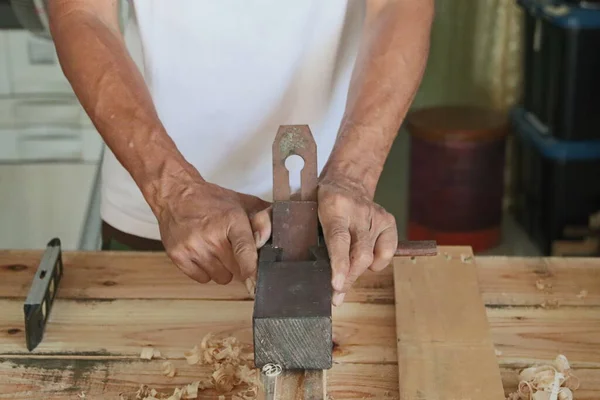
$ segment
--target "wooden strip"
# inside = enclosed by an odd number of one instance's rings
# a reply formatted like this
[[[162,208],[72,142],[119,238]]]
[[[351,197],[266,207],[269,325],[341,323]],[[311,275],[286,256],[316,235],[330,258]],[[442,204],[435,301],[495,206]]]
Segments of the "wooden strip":
[[[55,305],[44,340],[33,354],[62,354],[137,358],[142,345],[154,345],[166,356],[178,359],[207,333],[211,332],[234,335],[247,344],[251,345],[251,302],[218,302],[194,300],[122,300],[98,302],[58,300]],[[593,308],[532,309],[528,308],[495,308],[487,310],[493,339],[496,349],[502,352],[498,360],[502,365],[519,366],[537,361],[552,360],[560,353],[565,354],[575,367],[600,367],[600,310]],[[334,362],[397,363],[395,312],[393,305],[358,304],[352,303],[333,310],[334,332]],[[0,300],[0,354],[30,355],[26,349],[23,328],[22,304],[17,300]]]
[[[119,393],[134,394],[141,384],[151,385],[163,394],[171,394],[175,388],[210,376],[210,370],[202,366],[190,366],[183,360],[174,361],[177,373],[173,379],[161,375],[161,360],[144,361],[138,360],[92,360],[86,359],[26,360],[0,360],[0,399],[70,400],[77,399],[77,394],[84,392],[88,399],[119,400]],[[334,399],[398,399],[398,370],[396,365],[370,364],[336,364],[327,374],[327,385],[330,397]],[[576,369],[575,374],[580,378],[581,386],[575,393],[576,400],[597,400],[600,396],[600,369]],[[501,372],[504,389],[507,394],[515,390],[518,383],[518,370],[503,368]],[[200,392],[199,400],[213,400],[217,398],[214,391]]]
[[[55,305],[44,340],[33,354],[69,354],[75,356],[126,357],[137,358],[142,345],[153,345],[160,349],[164,355],[173,358],[182,358],[182,353],[197,344],[205,334],[211,332],[234,335],[248,345],[252,344],[250,319],[252,304],[248,302],[218,302],[195,300],[160,300],[72,301],[58,300]],[[519,366],[537,361],[552,360],[560,353],[564,353],[575,367],[600,367],[600,310],[593,308],[532,309],[528,308],[495,308],[487,310],[493,339],[496,349],[502,352],[499,361],[502,365]],[[397,363],[395,312],[393,305],[358,304],[352,303],[333,310],[334,332],[334,362]],[[17,300],[0,300],[0,354],[30,355],[26,349],[23,328],[22,303]]]
[[[476,258],[481,289],[486,305],[520,305],[525,306],[545,304],[557,302],[561,305],[578,306],[600,306],[600,258],[581,258],[573,259],[551,258],[484,257]]]
[[[303,371],[304,370],[284,371],[279,377],[278,375],[276,386],[276,394],[275,398],[278,400],[295,400],[299,399],[308,400],[324,400],[327,398],[326,385],[326,371],[322,370],[311,370]]]
[[[183,275],[172,264],[166,255],[157,253],[98,252],[64,252],[65,276],[59,292],[60,298],[83,299],[190,299],[251,300],[243,284],[237,282],[224,286],[213,284],[201,285]],[[600,258],[565,259],[557,258],[481,257],[476,257],[481,292],[485,303],[489,305],[539,305],[558,301],[560,305],[600,306]],[[25,298],[42,253],[37,251],[0,251],[0,298]],[[378,273],[368,272],[361,277],[346,297],[345,302],[364,302],[380,304],[394,304],[392,267]],[[438,258],[459,258],[466,250],[460,247],[440,247]],[[418,264],[430,262],[430,257],[416,257],[414,262]],[[412,265],[413,261],[407,258],[397,258],[396,263]],[[535,283],[539,280],[548,287],[543,290],[538,289]]]
[[[140,384],[146,384],[163,394],[171,394],[176,387],[181,387],[194,381],[209,378],[212,371],[202,366],[190,366],[183,360],[174,362],[176,369],[176,377],[170,378],[161,375],[161,360],[143,361],[100,361],[80,359],[82,360],[56,360],[52,362],[35,360],[18,360],[0,361],[0,399],[19,399],[70,400],[77,399],[77,394],[84,392],[87,399],[95,399],[118,400],[120,392],[129,395],[129,399],[134,399]],[[327,384],[329,395],[335,399],[362,399],[366,398],[385,399],[394,399],[398,389],[396,365],[375,365],[341,364],[333,367],[327,374]],[[199,393],[199,400],[214,400],[219,397],[211,390]]]
[[[501,352],[501,361],[502,365],[523,366],[545,360],[552,360],[559,354],[565,354],[569,360],[573,359],[578,367],[596,367],[600,365],[600,308],[583,309],[566,307],[553,310],[526,308],[493,309],[488,311],[493,340],[497,349]]]
[[[399,391],[401,400],[427,400],[476,398],[480,400],[504,400],[501,377],[490,335],[490,331],[485,308],[479,291],[477,272],[472,255],[467,254],[461,259],[447,259],[438,257],[425,264],[396,263],[394,269],[396,304],[396,325],[398,346]]]
[[[138,357],[142,346],[150,345],[159,348],[164,356],[172,358],[182,357],[183,353],[199,343],[204,335],[211,333],[235,336],[244,343],[252,344],[251,320],[252,302],[235,302],[192,300],[147,300],[83,301],[59,300],[54,304],[43,342],[34,350],[34,354],[58,353],[96,355],[126,355]],[[390,305],[375,305],[354,303],[333,310],[335,350],[334,356],[338,362],[395,362],[394,308]],[[0,310],[4,311],[0,323],[0,354],[29,354],[25,346],[23,327],[22,304],[17,300],[0,300]]]

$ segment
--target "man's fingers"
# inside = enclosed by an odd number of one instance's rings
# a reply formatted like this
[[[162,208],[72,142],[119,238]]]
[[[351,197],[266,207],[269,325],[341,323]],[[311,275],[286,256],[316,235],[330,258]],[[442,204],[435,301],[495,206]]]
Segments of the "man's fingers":
[[[250,223],[249,218],[237,218],[230,227],[227,236],[232,248],[234,258],[239,266],[241,278],[244,279],[254,275],[257,265],[257,250]]]
[[[338,292],[342,291],[350,268],[350,256],[349,258],[351,238],[349,230],[348,221],[343,218],[336,218],[332,220],[322,220],[323,232],[329,255],[332,269],[332,285],[334,290]]]
[[[372,265],[374,257],[373,254],[374,251],[375,239],[372,232],[367,229],[357,229],[356,231],[351,233],[352,237],[352,241],[350,255],[350,271],[346,278],[343,292],[347,292],[362,273]]]
[[[180,251],[172,251],[169,255],[172,260],[183,273],[192,279],[200,283],[208,283],[212,278],[201,268],[192,261],[186,252]]]
[[[270,237],[272,232],[272,207],[268,207],[268,208],[257,213],[250,218],[250,222],[255,242],[256,247],[259,248],[263,247]]]
[[[396,226],[394,225],[384,230],[379,236],[376,241],[374,249],[374,259],[369,269],[377,272],[386,268],[392,260],[398,243],[398,236]]]
[[[225,285],[231,282],[233,275],[230,271],[227,270],[220,260],[215,257],[205,257],[202,261],[195,259],[192,260],[197,266],[205,271],[211,278],[214,282],[221,285]]]

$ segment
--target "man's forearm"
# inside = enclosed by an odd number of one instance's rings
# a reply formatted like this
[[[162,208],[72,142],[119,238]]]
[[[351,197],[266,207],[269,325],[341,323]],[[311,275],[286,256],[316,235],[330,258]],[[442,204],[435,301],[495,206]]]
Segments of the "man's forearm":
[[[364,191],[365,195],[372,198],[384,164],[398,130],[410,106],[421,80],[425,68],[429,47],[430,28],[433,18],[433,0],[381,0],[368,2],[363,38],[350,85],[345,113],[334,148],[321,176],[322,180],[334,181],[341,177],[360,182],[356,189]]]
[[[166,132],[158,117],[149,92],[142,76],[128,53],[122,37],[110,14],[99,15],[71,6],[77,2],[53,0],[51,4],[51,29],[63,71],[73,87],[74,91],[107,145],[130,174],[141,189],[150,205],[155,207],[168,192],[166,176],[193,174],[195,170],[187,163]]]

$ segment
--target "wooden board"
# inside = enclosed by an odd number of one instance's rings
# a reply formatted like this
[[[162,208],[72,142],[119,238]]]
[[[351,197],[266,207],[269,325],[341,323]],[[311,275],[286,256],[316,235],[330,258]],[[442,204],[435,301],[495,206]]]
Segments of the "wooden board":
[[[480,295],[477,273],[472,254],[467,254],[461,258],[448,259],[442,255],[415,259],[408,263],[396,263],[394,268],[399,381],[400,400],[431,400],[454,399],[505,400],[499,367],[496,358],[484,305]]]
[[[55,400],[76,400],[79,393],[86,392],[86,399],[119,400],[119,393],[130,395],[135,393],[141,384],[150,385],[163,394],[172,393],[175,387],[180,387],[192,381],[207,378],[210,372],[202,366],[190,366],[183,360],[174,361],[178,374],[172,378],[164,377],[161,372],[161,361],[76,359],[43,359],[33,358],[4,360],[0,358],[0,399]],[[327,386],[330,397],[336,400],[349,399],[398,399],[398,370],[396,365],[374,364],[370,365],[340,363],[327,373]],[[598,400],[600,391],[600,369],[579,369],[575,372],[581,381],[581,386],[575,393],[577,400]],[[506,394],[516,390],[518,382],[518,370],[507,368],[501,370],[503,384]],[[199,400],[216,400],[218,397],[214,391],[200,392]]]
[[[65,276],[45,340],[31,357],[24,347],[22,303],[41,254],[37,251],[0,251],[0,399],[77,399],[78,390],[86,391],[87,399],[118,399],[118,393],[135,391],[141,383],[155,384],[161,393],[171,392],[175,386],[187,383],[203,373],[185,363],[183,353],[210,331],[234,334],[250,345],[251,305],[244,285],[200,285],[183,276],[163,254],[79,252],[65,252]],[[600,396],[600,259],[577,259],[476,257],[480,288],[486,304],[494,345],[501,353],[498,357],[506,392],[515,389],[518,368],[554,359],[559,352],[566,355],[583,383],[575,394],[577,400],[598,400]],[[398,399],[398,377],[392,268],[379,274],[369,273],[361,277],[341,308],[334,308],[334,366],[327,374],[328,391],[333,399]],[[143,344],[154,344],[179,367],[179,373],[174,379],[161,376],[159,361],[141,362],[138,357]],[[445,257],[460,259],[466,248],[441,247],[440,252]],[[538,306],[549,299],[559,299],[560,308],[544,309]],[[552,285],[552,290],[538,290],[535,284],[539,278]],[[218,399],[214,393],[207,392],[200,399]],[[396,263],[413,265],[409,259],[397,259]],[[587,297],[576,297],[585,288]]]
[[[33,354],[50,354],[137,358],[143,345],[157,346],[167,357],[183,359],[183,352],[197,344],[204,335],[210,332],[236,336],[244,343],[251,345],[251,302],[214,302],[198,300],[144,300],[78,301],[56,300],[44,340]],[[497,358],[503,366],[520,366],[554,359],[558,353],[564,353],[575,367],[600,366],[600,309],[561,308],[552,310],[513,307],[487,309],[494,345],[502,354]],[[356,303],[350,303],[340,308],[334,308],[334,362],[370,364],[377,363],[397,363],[394,306]],[[0,356],[30,355],[25,346],[23,327],[22,304],[16,300],[0,300],[0,308],[3,312],[0,321]]]
[[[235,282],[226,286],[214,284],[199,285],[178,271],[165,254],[158,253],[86,252],[68,252],[64,254],[65,275],[60,294],[63,299],[169,299],[240,300],[251,300],[243,284]],[[561,305],[578,306],[600,306],[600,271],[598,258],[562,259],[558,258],[482,257],[475,257],[482,296],[486,305],[534,306],[556,301]],[[38,251],[0,251],[0,298],[25,298],[42,253]],[[344,299],[346,303],[353,302],[384,304],[394,304],[394,291],[392,267],[378,273],[366,272]],[[453,259],[469,252],[467,247],[440,247],[440,254]],[[535,283],[540,280],[553,287],[545,290],[538,290]],[[405,263],[411,260],[397,258],[398,262]],[[581,296],[582,289],[588,292],[585,296]]]

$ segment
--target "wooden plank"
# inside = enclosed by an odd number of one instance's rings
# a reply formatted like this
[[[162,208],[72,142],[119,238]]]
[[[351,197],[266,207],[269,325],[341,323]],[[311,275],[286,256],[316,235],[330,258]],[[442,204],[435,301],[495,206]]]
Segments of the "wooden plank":
[[[427,400],[476,398],[480,400],[504,400],[501,377],[492,342],[485,308],[479,291],[477,271],[472,256],[468,254],[462,259],[447,259],[443,255],[429,258],[420,264],[396,263],[394,267],[399,380],[400,400]]]
[[[157,347],[167,357],[180,358],[209,332],[236,336],[241,342],[252,344],[252,333],[251,324],[252,302],[188,300],[138,300],[88,301],[56,300],[43,341],[34,351],[35,354],[67,353],[97,355],[113,355],[137,357],[142,346],[149,345]],[[338,362],[395,362],[394,306],[353,303],[333,310],[335,350],[334,356]],[[3,315],[0,319],[0,354],[29,354],[25,346],[23,327],[22,304],[17,300],[0,300],[0,305]]]
[[[574,259],[552,258],[485,257],[476,257],[480,286],[486,305],[512,305],[529,306],[557,302],[561,305],[576,306],[600,306],[600,258],[582,258]]]
[[[194,381],[210,377],[210,370],[202,366],[190,366],[183,360],[175,362],[176,376],[172,378],[164,377],[161,372],[161,361],[117,360],[102,361],[81,359],[73,360],[58,359],[51,362],[33,359],[21,360],[0,361],[0,399],[70,400],[77,399],[76,395],[84,391],[87,399],[119,400],[119,393],[131,395],[139,389],[140,384],[146,384],[154,388],[162,394],[171,394],[175,387],[181,387]],[[337,364],[326,374],[328,393],[334,399],[362,399],[366,398],[387,399],[397,398],[397,369],[395,365],[383,365]],[[199,400],[215,400],[219,397],[212,391],[200,392]]]
[[[276,393],[275,397],[279,400],[296,400],[300,399],[307,400],[324,400],[327,398],[326,371],[322,370],[289,370],[283,372],[278,376],[276,384]]]
[[[60,297],[75,299],[188,299],[251,300],[243,284],[237,282],[224,286],[214,284],[200,285],[185,276],[174,267],[166,255],[158,253],[100,252],[64,252],[65,278],[61,286]],[[544,303],[558,301],[560,305],[600,306],[600,258],[563,259],[556,258],[476,257],[480,287],[486,305],[540,305]],[[40,251],[0,251],[0,298],[25,298],[41,255]],[[345,302],[363,302],[381,304],[394,304],[392,267],[378,273],[368,272],[362,276],[346,297]],[[458,247],[440,247],[440,254],[445,257],[458,258],[466,249]],[[539,280],[552,287],[540,291],[535,284]],[[409,258],[396,258],[398,264],[413,263]],[[421,264],[425,260],[417,257],[414,262]],[[588,293],[582,296],[583,289]]]
[[[585,367],[598,366],[600,362],[600,309],[596,308],[584,309],[573,307],[565,307],[553,310],[526,308],[512,308],[487,310],[491,326],[492,338],[498,351],[502,351],[501,360],[502,365],[522,366],[544,360],[553,360],[557,354],[565,354],[569,360],[573,359],[577,367]]]
[[[138,357],[141,346],[154,345],[168,357],[179,358],[207,333],[211,332],[234,335],[247,344],[252,344],[250,315],[252,304],[248,302],[221,302],[194,300],[148,300],[82,301],[60,300],[55,304],[44,340],[33,354],[85,354],[106,357]],[[515,308],[493,308],[487,310],[494,344],[501,353],[498,361],[504,366],[518,366],[539,361],[552,360],[560,353],[565,354],[575,367],[600,366],[600,310],[596,308],[582,308],[536,309],[519,307]],[[334,362],[396,363],[396,331],[394,306],[388,305],[350,303],[333,310],[334,332]],[[17,300],[0,300],[0,354],[27,355],[23,329],[22,303]]]
[[[20,359],[0,360],[0,399],[57,400],[69,400],[78,399],[77,394],[85,392],[87,399],[119,400],[119,393],[130,394],[135,393],[141,384],[150,385],[163,394],[172,393],[175,387],[180,387],[193,381],[210,377],[210,370],[202,366],[190,366],[183,360],[174,361],[177,371],[176,376],[172,378],[164,377],[161,372],[161,360],[144,361],[138,360],[95,360],[91,358],[42,360],[34,359]],[[329,394],[333,399],[398,399],[398,370],[396,365],[372,364],[344,364],[335,364],[327,374],[327,383]],[[581,388],[575,392],[576,400],[597,400],[600,396],[600,369],[576,369],[575,374],[580,378]],[[501,372],[505,394],[516,390],[519,370],[503,368]],[[217,397],[214,391],[200,392],[199,400],[215,400]]]

